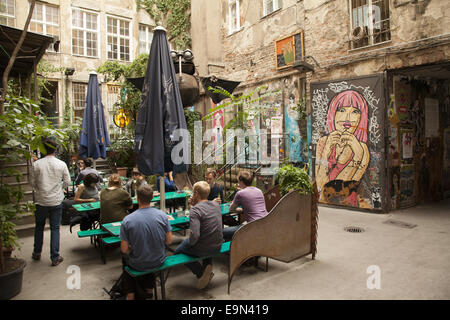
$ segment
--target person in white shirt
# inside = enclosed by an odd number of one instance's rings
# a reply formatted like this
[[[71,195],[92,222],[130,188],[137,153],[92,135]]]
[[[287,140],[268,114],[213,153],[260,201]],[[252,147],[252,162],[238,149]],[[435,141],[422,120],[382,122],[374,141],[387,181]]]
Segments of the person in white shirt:
[[[30,178],[35,197],[34,201],[36,206],[35,215],[34,249],[31,257],[35,260],[40,260],[42,250],[44,229],[47,217],[49,217],[51,234],[50,247],[50,257],[52,262],[52,266],[56,266],[64,260],[59,254],[60,240],[60,228],[62,209],[62,202],[64,198],[64,189],[71,183],[70,174],[66,163],[56,158],[55,156],[57,145],[52,139],[45,139],[44,144],[47,153],[45,157],[33,162]]]

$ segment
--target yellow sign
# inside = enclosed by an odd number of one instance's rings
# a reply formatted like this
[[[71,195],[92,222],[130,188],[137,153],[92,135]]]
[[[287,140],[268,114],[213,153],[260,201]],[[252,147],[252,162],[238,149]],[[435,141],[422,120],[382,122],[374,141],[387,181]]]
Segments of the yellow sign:
[[[121,128],[123,128],[129,125],[131,117],[128,111],[127,111],[123,109],[119,109],[114,115],[114,121],[115,125]]]

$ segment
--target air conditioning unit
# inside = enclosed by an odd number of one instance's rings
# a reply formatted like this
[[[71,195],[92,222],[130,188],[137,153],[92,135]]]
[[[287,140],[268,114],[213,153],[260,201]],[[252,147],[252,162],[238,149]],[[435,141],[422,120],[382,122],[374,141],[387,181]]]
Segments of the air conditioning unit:
[[[366,27],[356,26],[352,31],[352,32],[351,36],[352,40],[357,41],[362,39],[367,36],[367,34]]]

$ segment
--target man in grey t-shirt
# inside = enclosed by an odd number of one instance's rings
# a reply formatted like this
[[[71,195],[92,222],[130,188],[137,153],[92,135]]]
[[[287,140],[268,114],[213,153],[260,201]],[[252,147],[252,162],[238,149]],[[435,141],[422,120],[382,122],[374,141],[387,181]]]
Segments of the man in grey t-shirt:
[[[220,207],[217,202],[207,200],[210,190],[209,184],[204,181],[199,181],[193,185],[193,194],[190,199],[191,208],[189,218],[190,228],[190,236],[186,239],[176,248],[175,253],[183,253],[188,255],[200,257],[214,254],[219,252],[223,241],[222,232],[222,219]],[[212,272],[212,260],[209,258],[203,260],[203,264],[197,262],[193,262],[185,265],[198,277],[197,289],[203,289],[208,285],[214,274]]]
[[[172,236],[171,227],[167,215],[160,210],[150,207],[150,203],[153,197],[153,190],[149,185],[145,184],[140,186],[137,191],[137,198],[139,209],[125,217],[121,225],[120,233],[122,253],[126,255],[124,263],[136,270],[143,271],[158,267],[163,264],[166,258],[165,245],[172,243]],[[128,273],[123,271],[124,283],[123,289],[127,295],[127,299],[131,300],[135,298],[135,293],[137,289],[135,280]],[[146,289],[149,295],[153,286],[153,274],[136,278],[141,287]]]

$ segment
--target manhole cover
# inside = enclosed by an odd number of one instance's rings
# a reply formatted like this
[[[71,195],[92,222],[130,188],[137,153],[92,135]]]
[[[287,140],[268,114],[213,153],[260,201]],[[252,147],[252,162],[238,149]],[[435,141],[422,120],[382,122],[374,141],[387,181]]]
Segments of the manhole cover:
[[[411,229],[417,226],[416,224],[407,223],[402,221],[390,219],[383,222],[383,223],[387,224],[391,224],[392,225],[404,228],[408,228]]]
[[[355,233],[361,233],[365,231],[364,229],[360,227],[350,226],[349,227],[345,227],[344,230],[348,232]]]

